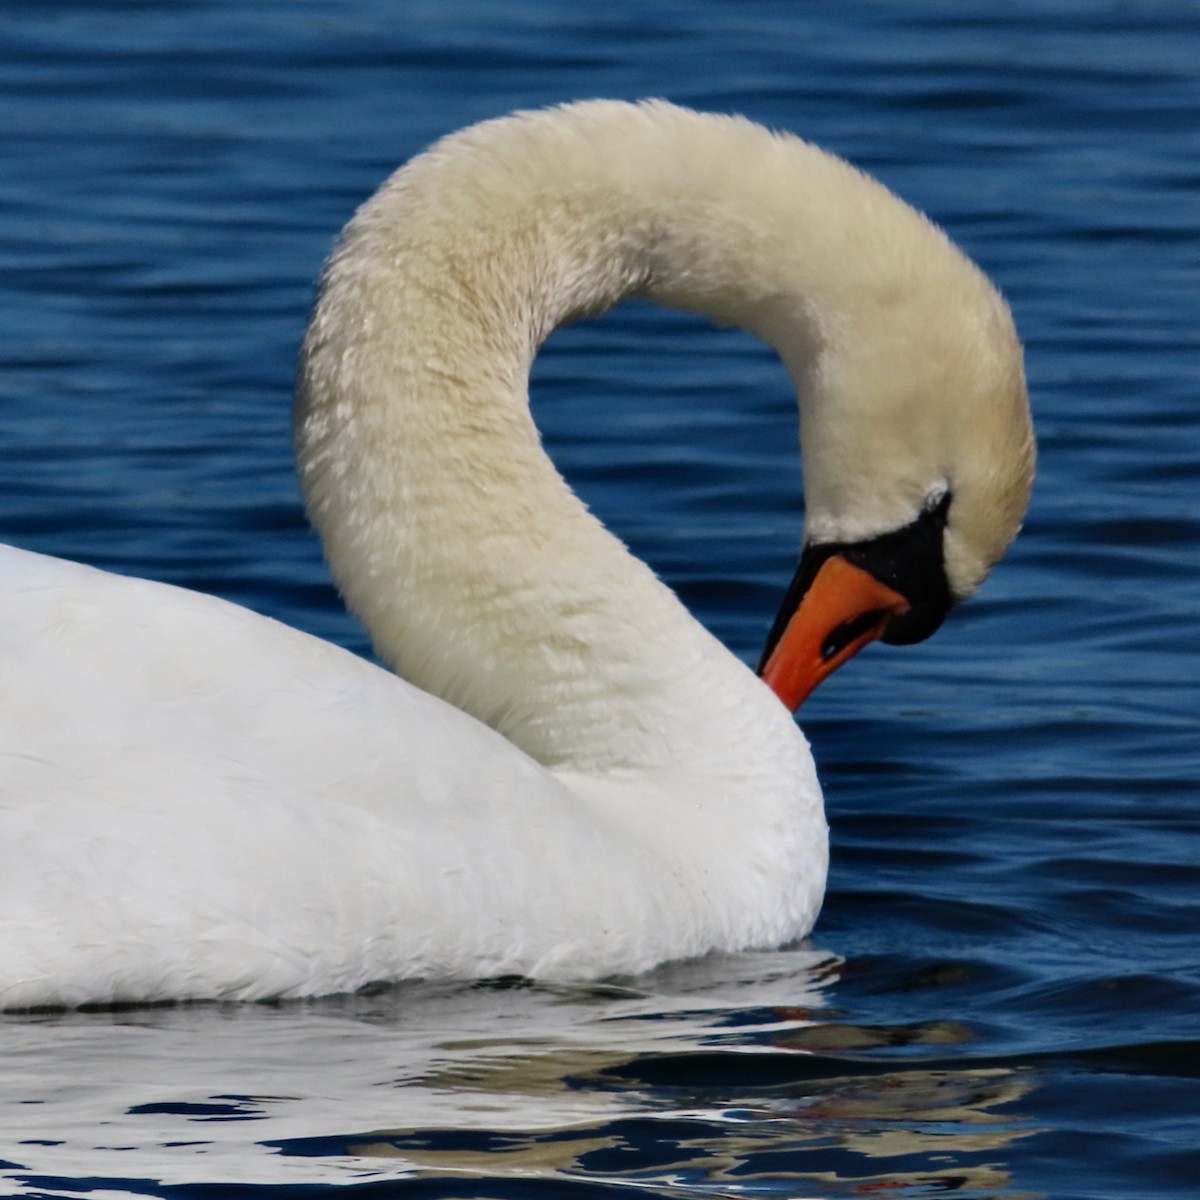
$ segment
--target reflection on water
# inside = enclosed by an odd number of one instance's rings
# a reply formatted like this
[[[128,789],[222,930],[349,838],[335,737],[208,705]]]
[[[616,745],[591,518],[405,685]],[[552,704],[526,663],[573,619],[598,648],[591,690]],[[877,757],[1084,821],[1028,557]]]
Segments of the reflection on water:
[[[1010,1171],[997,1166],[1015,1139],[1032,1133],[1019,1119],[993,1110],[1020,1099],[1033,1085],[1030,1077],[999,1068],[971,1071],[887,1070],[882,1067],[868,1075],[823,1078],[731,1095],[696,1096],[668,1116],[655,1116],[652,1107],[599,1125],[558,1126],[548,1131],[499,1126],[465,1135],[461,1128],[383,1129],[345,1147],[345,1153],[398,1160],[414,1172],[429,1175],[465,1172],[477,1175],[563,1176],[581,1179],[608,1179],[615,1175],[647,1185],[722,1184],[722,1194],[758,1193],[757,1185],[777,1181],[836,1184],[847,1192],[866,1192],[886,1185],[953,1191],[1010,1184]],[[508,1062],[503,1081],[489,1073],[490,1084],[527,1094],[526,1068],[541,1089],[552,1077],[546,1061]],[[581,1056],[564,1078],[554,1074],[554,1090],[600,1085],[589,1056]],[[902,1160],[924,1160],[927,1165],[913,1171],[879,1170],[878,1160]],[[283,1146],[285,1152],[307,1153],[305,1146]]]
[[[420,1180],[426,1195],[456,1195],[454,1180],[469,1176],[486,1196],[490,1184],[571,1182],[589,1191],[618,1179],[653,1192],[683,1189],[721,1196],[794,1194],[801,1183],[838,1196],[904,1187],[906,1196],[984,1189],[1010,1200],[1010,1148],[1038,1132],[1015,1106],[1036,1086],[1036,1073],[1021,1067],[972,1063],[973,1030],[955,1022],[857,1026],[827,1007],[842,964],[814,951],[710,959],[662,970],[637,986],[545,987],[514,981],[452,987],[412,985],[304,1004],[241,1006],[199,1005],[102,1013],[11,1016],[0,1022],[0,1052],[11,1069],[4,1086],[5,1179],[51,1188],[83,1175],[134,1195],[144,1194],[123,1159],[130,1155],[155,1188],[223,1178],[258,1182]],[[38,1108],[54,1102],[58,1136],[46,1139]]]

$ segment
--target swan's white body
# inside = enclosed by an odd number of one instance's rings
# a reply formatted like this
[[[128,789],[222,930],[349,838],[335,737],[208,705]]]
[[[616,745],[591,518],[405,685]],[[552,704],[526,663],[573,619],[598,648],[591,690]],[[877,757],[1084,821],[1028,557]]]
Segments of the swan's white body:
[[[0,565],[0,1005],[313,995],[400,978],[508,973],[581,977],[641,970],[670,957],[781,943],[810,930],[824,890],[827,829],[806,741],[772,693],[701,628],[661,583],[586,512],[546,460],[529,417],[525,382],[534,349],[556,324],[636,292],[751,327],[778,347],[800,388],[810,537],[865,536],[897,526],[938,485],[985,499],[947,529],[947,568],[957,592],[969,592],[1015,531],[1021,508],[989,456],[1022,453],[1020,359],[1005,307],[983,278],[926,222],[867,179],[811,147],[740,122],[670,108],[597,103],[503,120],[455,136],[401,171],[355,218],[328,267],[303,354],[295,436],[301,477],[338,581],[401,679],[318,640],[212,598],[5,548]],[[928,398],[951,382],[956,416]]]
[[[643,969],[666,958],[722,947],[771,944],[809,927],[819,903],[826,861],[820,796],[804,743],[783,707],[738,663],[752,705],[739,714],[731,696],[731,722],[767,755],[745,782],[773,774],[788,783],[753,805],[683,762],[676,787],[629,772],[616,779],[548,770],[475,719],[335,646],[211,597],[6,548],[0,556],[5,616],[0,636],[7,686],[0,697],[4,802],[0,810],[0,1000],[7,1007],[130,999],[296,996],[353,989],[374,980],[510,973],[583,977]],[[776,745],[752,727],[764,711]]]

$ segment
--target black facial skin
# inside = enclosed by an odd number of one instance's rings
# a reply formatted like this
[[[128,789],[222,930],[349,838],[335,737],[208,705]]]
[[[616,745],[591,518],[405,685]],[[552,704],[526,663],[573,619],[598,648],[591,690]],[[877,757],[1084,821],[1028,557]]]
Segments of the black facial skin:
[[[891,644],[909,644],[925,640],[941,625],[953,602],[945,572],[942,541],[952,498],[948,491],[933,502],[911,523],[897,530],[857,543],[832,542],[806,546],[768,638],[757,669],[760,674],[789,622],[826,559],[838,554],[908,600],[910,611],[890,618],[880,639]],[[830,657],[856,635],[876,619],[876,614],[866,614],[829,635]]]

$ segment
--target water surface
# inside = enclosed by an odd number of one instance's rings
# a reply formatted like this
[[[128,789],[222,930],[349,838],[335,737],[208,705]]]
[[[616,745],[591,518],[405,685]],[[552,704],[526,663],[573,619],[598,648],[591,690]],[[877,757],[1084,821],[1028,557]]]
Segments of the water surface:
[[[585,96],[656,95],[793,129],[860,163],[941,221],[1007,292],[1025,340],[1042,457],[1028,528],[980,597],[921,647],[869,650],[803,710],[827,787],[835,855],[826,910],[806,947],[680,965],[602,987],[418,986],[299,1004],[0,1017],[0,1177],[20,1196],[290,1196],[332,1182],[372,1195],[596,1197],[637,1189],[664,1196],[1167,1197],[1196,1195],[1200,1173],[1200,820],[1197,816],[1200,410],[1195,401],[1200,325],[1200,21],[1192,4],[1092,2],[817,4],[691,0],[661,4],[293,2],[63,2],[0,4],[0,465],[0,536],[28,547],[218,593],[364,652],[366,643],[331,588],[292,479],[287,429],[293,362],[317,271],[337,228],[386,173],[441,132],[514,108]],[[793,404],[781,367],[751,338],[642,306],[555,335],[535,370],[535,409],[555,459],[587,499],[738,654],[754,659],[793,561],[800,524]]]

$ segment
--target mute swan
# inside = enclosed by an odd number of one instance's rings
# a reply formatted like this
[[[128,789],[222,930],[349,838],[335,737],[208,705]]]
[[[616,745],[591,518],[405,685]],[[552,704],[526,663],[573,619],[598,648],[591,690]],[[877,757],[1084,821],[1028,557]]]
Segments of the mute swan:
[[[171,999],[291,997],[355,989],[371,981],[509,973],[575,978],[641,970],[671,957],[780,944],[810,930],[822,899],[828,850],[821,796],[807,745],[789,713],[810,687],[868,640],[916,641],[976,587],[1016,533],[1028,499],[1034,455],[1018,342],[1004,301],[937,229],[862,173],[794,137],[660,103],[588,102],[491,121],[450,136],[397,172],[351,221],[328,262],[301,354],[294,436],[302,485],[337,583],[398,677],[311,637],[217,599],[7,548],[0,556],[4,680],[0,774],[0,1006]],[[586,511],[545,457],[528,410],[527,375],[535,350],[554,327],[634,294],[741,325],[776,347],[797,386],[808,515],[803,556],[761,666],[773,692],[696,624],[669,590]]]

